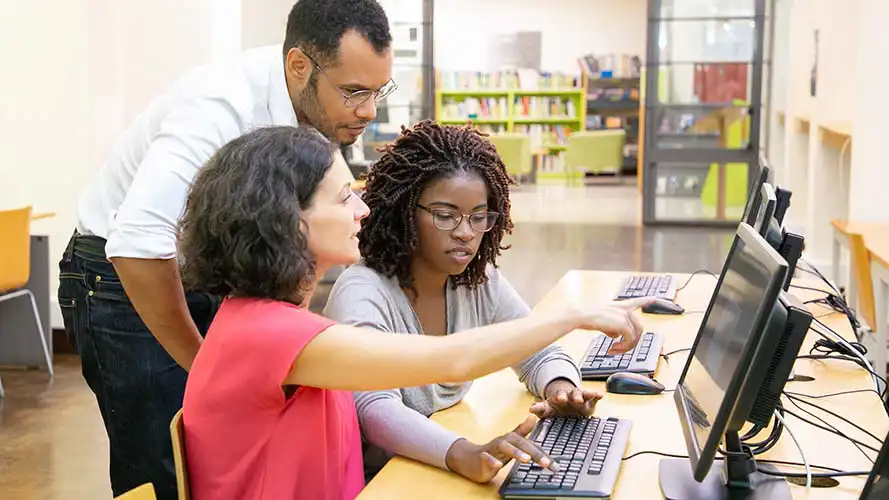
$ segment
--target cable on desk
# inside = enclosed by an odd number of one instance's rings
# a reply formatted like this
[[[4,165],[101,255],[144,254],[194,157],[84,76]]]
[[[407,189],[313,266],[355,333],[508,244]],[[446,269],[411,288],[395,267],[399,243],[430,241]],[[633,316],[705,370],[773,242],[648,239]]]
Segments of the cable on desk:
[[[786,428],[797,448],[803,461],[805,469],[806,479],[806,485],[807,491],[811,486],[812,475],[810,467],[801,446],[789,426],[787,426],[783,418],[777,409],[774,412],[775,418]]]
[[[870,471],[857,471],[847,472],[831,467],[812,464],[809,464],[809,468],[830,471],[825,473],[812,472],[812,477],[831,477],[854,476],[866,476],[870,474]],[[682,455],[666,453],[652,450],[643,450],[627,456],[621,460],[625,461],[641,455],[650,454],[669,458],[688,459],[688,455]],[[757,463],[802,467],[805,464],[794,462],[770,459],[756,459]],[[776,476],[789,477],[805,477],[805,473],[799,473],[779,471],[777,472],[770,471],[768,472],[760,470],[762,473]],[[722,460],[722,457],[716,457],[715,460]]]
[[[855,311],[849,307],[842,292],[826,277],[813,265],[801,258],[800,261],[810,268],[812,272],[816,274],[833,292],[832,294],[823,291],[821,292],[829,294],[826,300],[839,312],[845,314],[852,328],[853,333],[858,337],[858,332],[861,326],[860,322]]]
[[[695,271],[690,275],[685,283],[680,287],[676,291],[677,293],[687,287],[691,281],[696,275],[701,274],[707,274],[715,278],[718,278],[718,275],[706,269],[700,269]]]
[[[876,390],[872,389],[859,389],[857,390],[852,390],[839,392],[820,395],[805,394],[803,393],[785,391],[786,394],[798,397],[803,397],[815,399],[822,399],[826,398],[859,393],[873,393],[879,397],[880,395]],[[851,361],[857,361],[856,359]]]
[[[853,442],[874,452],[879,453],[878,449],[854,439],[834,429],[829,428],[805,418],[794,412],[785,408],[785,412],[803,422],[815,427]],[[868,457],[868,458],[872,463],[874,461]]]
[[[773,448],[779,441],[784,429],[783,421],[779,419],[775,419],[769,434],[764,440],[757,442],[751,442],[752,439],[761,432],[764,428],[760,426],[755,426],[747,433],[741,437],[741,441],[750,448],[751,452],[754,456],[762,454]],[[780,401],[776,405],[775,411],[779,412],[783,417],[784,408]]]
[[[660,355],[667,361],[669,361],[669,356],[682,352],[691,351],[691,348],[682,348],[684,349],[679,349],[662,354]]]
[[[834,426],[830,424],[825,420],[811,412],[803,408],[792,399],[788,398],[793,405],[803,412],[819,421],[831,430],[828,431],[850,441],[871,463],[875,463],[866,452],[862,448],[865,444],[855,440],[838,429]],[[811,421],[805,421],[811,425],[814,425]],[[825,428],[818,426],[823,429]]]
[[[790,395],[785,392],[784,395],[795,404],[798,408],[803,409],[797,405],[796,402],[804,404],[817,409],[830,415],[846,423],[872,438],[879,443],[882,444],[883,440],[864,428],[856,424],[850,420],[816,404],[794,396]]]
[[[859,359],[867,371],[872,375],[875,385],[876,390],[882,394],[884,394],[888,387],[885,379],[875,372],[870,364],[861,351],[851,346],[844,338],[831,328],[826,325],[818,319],[813,319],[813,323],[824,329],[836,338],[834,339],[829,338],[828,334],[818,328],[810,327],[811,330],[816,332],[827,340],[837,342],[845,348],[845,352]],[[880,381],[884,384],[881,390]]]

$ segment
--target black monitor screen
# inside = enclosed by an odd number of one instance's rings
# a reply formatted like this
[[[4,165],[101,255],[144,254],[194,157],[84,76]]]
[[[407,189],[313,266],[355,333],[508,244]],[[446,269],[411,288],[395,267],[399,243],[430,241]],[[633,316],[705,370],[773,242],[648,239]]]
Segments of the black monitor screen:
[[[887,435],[864,489],[859,500],[880,500],[889,498],[889,435]]]
[[[749,225],[742,223],[739,227],[720,282],[715,291],[679,384],[677,400],[683,407],[687,422],[683,422],[694,469],[704,474],[712,462],[717,446],[727,429],[728,421],[748,368],[752,354],[761,337],[787,270],[786,263]],[[698,467],[698,458],[707,465]]]
[[[763,158],[760,162],[760,169],[754,177],[747,199],[744,212],[740,222],[745,222],[753,226],[757,218],[760,202],[761,185],[769,181],[770,173],[770,168]]]

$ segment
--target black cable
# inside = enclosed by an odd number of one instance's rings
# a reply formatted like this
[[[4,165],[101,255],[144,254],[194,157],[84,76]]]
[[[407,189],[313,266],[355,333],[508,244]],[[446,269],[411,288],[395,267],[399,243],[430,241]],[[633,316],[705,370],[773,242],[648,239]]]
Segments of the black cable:
[[[803,408],[793,399],[788,397],[788,400],[801,411],[814,418],[832,430],[833,433],[842,437],[850,441],[872,464],[875,461],[860,447],[866,445],[855,440],[832,425],[820,417]],[[810,422],[806,422],[808,423],[813,424]]]
[[[687,287],[694,276],[701,274],[707,274],[715,278],[718,278],[718,275],[708,270],[704,269],[700,269],[695,271],[690,275],[685,283],[680,287],[676,291],[677,293]]]
[[[757,471],[763,474],[773,476],[783,477],[804,478],[808,477],[819,478],[839,477],[858,476],[866,476],[870,475],[870,471],[835,472],[821,473],[811,473],[807,475],[805,472],[774,471],[763,469],[757,469]]]
[[[869,475],[871,471],[861,472],[856,471],[852,472],[847,472],[831,467],[812,464],[808,464],[810,468],[819,469],[829,471],[833,474],[823,473],[812,473],[812,477],[834,477],[864,475]],[[666,453],[652,450],[645,450],[634,453],[623,458],[622,460],[626,461],[641,455],[650,454],[669,458],[684,459],[688,459],[688,455],[682,455]],[[800,467],[805,467],[804,463],[769,459],[756,459],[757,463],[791,466]],[[780,475],[788,477],[797,477],[795,472],[772,472],[772,475]],[[799,473],[801,477],[805,477],[806,473]],[[722,457],[716,457],[715,460],[722,460]],[[761,470],[760,472],[766,473]]]
[[[818,292],[823,293],[829,296],[834,294],[832,292],[818,288],[809,287],[801,285],[791,284],[790,287],[805,290]]]
[[[785,391],[786,394],[792,395],[798,397],[805,397],[815,399],[820,399],[838,396],[845,395],[868,392],[876,394],[879,398],[880,394],[876,390],[872,389],[860,389],[856,390],[845,391],[820,395],[815,395],[793,392]]]
[[[681,349],[678,349],[661,355],[665,358],[669,358],[669,356],[682,352],[691,351],[691,348],[685,348]]]
[[[847,316],[854,335],[858,338],[858,332],[861,325],[854,310],[849,307],[842,293],[813,265],[802,259],[799,261],[806,264],[817,276],[821,278],[824,283],[834,292],[827,297],[828,301],[833,303]]]
[[[792,401],[796,401],[807,405],[817,409],[847,423],[851,426],[854,427],[863,433],[869,436],[882,445],[883,440],[872,433],[849,420],[829,410],[809,401],[790,395],[785,392],[785,396]]]
[[[785,408],[785,412],[790,415],[801,421],[832,434],[834,434],[854,442],[877,453],[879,453],[878,449],[854,439],[851,438],[845,435],[840,432],[821,425],[805,418]]]
[[[784,424],[779,420],[773,417],[774,420],[772,428],[768,436],[763,440],[759,442],[750,442],[751,439],[757,435],[755,434],[746,439],[742,439],[742,442],[749,447],[753,455],[760,455],[772,449],[779,441],[784,429]],[[784,414],[784,408],[779,400],[775,409],[783,418]]]
[[[842,348],[842,352],[846,354],[851,354],[848,349],[827,336],[827,334],[814,327],[810,326],[810,330],[814,331],[823,337],[826,342],[816,341],[816,345],[820,344],[821,348],[829,351],[826,355],[830,355],[830,352],[840,352],[840,345]],[[853,361],[866,370],[874,377],[883,384],[880,394],[882,399],[886,400],[886,393],[889,387],[885,378],[881,376],[872,369],[867,367],[865,363],[856,356],[848,356],[849,360],[844,357],[836,356],[829,356],[832,359],[843,359]],[[828,331],[840,338],[844,338],[835,331],[816,318],[813,321]],[[849,344],[861,353],[863,349],[862,357],[868,351],[862,344],[855,342]],[[798,356],[798,358],[805,358],[810,357],[813,359],[820,359],[814,356]],[[829,348],[836,346],[836,351]],[[877,384],[877,389],[880,389],[879,384]]]

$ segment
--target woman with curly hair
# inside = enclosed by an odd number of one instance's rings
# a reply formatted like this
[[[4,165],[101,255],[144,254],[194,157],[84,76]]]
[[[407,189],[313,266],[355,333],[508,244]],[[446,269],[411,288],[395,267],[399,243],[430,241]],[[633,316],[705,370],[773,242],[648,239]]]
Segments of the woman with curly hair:
[[[198,173],[187,199],[179,243],[185,287],[205,290],[225,297],[189,372],[183,406],[183,420],[192,499],[353,499],[364,485],[360,438],[352,392],[467,380],[510,366],[575,328],[596,329],[624,338],[623,349],[634,346],[642,327],[626,306],[570,308],[440,338],[392,334],[340,324],[310,312],[306,307],[319,277],[332,266],[354,264],[359,258],[357,234],[369,207],[350,190],[352,175],[344,162],[334,162],[334,147],[319,135],[305,128],[277,127],[255,130],[223,146]],[[553,467],[547,458],[533,452],[522,458]]]
[[[359,234],[359,247],[364,261],[345,270],[332,289],[324,315],[339,322],[390,332],[408,332],[413,337],[449,336],[458,332],[528,317],[532,312],[496,267],[504,235],[511,232],[509,180],[504,164],[489,139],[470,126],[445,126],[426,120],[402,133],[369,172],[364,200],[371,209]],[[428,419],[428,415],[459,403],[471,386],[471,381],[457,384],[435,384],[356,393],[356,404],[363,436],[368,444],[365,450],[366,475],[371,478],[394,453],[453,471],[479,483],[490,480],[507,462],[535,446],[524,438],[536,424],[533,415],[511,432],[483,444],[474,444]],[[550,345],[511,365],[520,380],[540,401],[529,409],[539,418],[559,414],[591,415],[601,394],[580,389],[580,372],[571,358],[555,345]],[[451,363],[485,349],[478,343],[451,359]],[[406,352],[400,362],[414,362]],[[509,348],[502,343],[494,349]]]

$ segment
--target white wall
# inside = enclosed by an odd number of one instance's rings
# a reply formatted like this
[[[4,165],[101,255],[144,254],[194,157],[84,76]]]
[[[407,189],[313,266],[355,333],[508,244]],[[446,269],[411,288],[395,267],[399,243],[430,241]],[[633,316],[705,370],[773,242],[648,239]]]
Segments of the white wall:
[[[187,69],[240,49],[241,31],[240,0],[127,0],[31,0],[26,1],[0,1],[0,50],[4,55],[0,100],[0,208],[32,204],[35,211],[57,213],[53,219],[35,222],[33,232],[50,235],[52,292],[57,288],[57,263],[75,225],[75,207],[82,189],[93,179],[113,141],[150,100]],[[53,327],[62,327],[58,311],[53,311]]]
[[[542,31],[541,63],[544,70],[575,73],[579,71],[576,58],[591,52],[600,54],[613,53],[638,55],[644,59],[647,21],[647,0],[437,0],[435,4],[434,16],[435,68],[443,70],[491,71],[491,40],[494,35],[519,31]]]
[[[771,88],[775,101],[772,112],[783,112],[787,120],[783,128],[773,119],[773,151],[780,150],[781,156],[772,158],[779,169],[777,180],[794,191],[788,225],[802,231],[807,240],[807,259],[828,272],[831,253],[831,219],[844,219],[889,221],[889,209],[880,201],[889,178],[886,167],[885,141],[889,131],[889,101],[880,98],[879,90],[889,79],[889,70],[880,62],[889,48],[889,33],[884,26],[889,14],[889,3],[884,0],[845,0],[840,9],[837,0],[777,0],[780,12],[789,19],[779,24],[776,38],[786,45],[776,47],[780,58],[776,58],[776,65],[785,62],[786,70],[776,74]],[[834,130],[851,130],[851,142],[843,149],[823,142],[822,127]],[[814,56],[814,30],[819,32],[816,96],[810,96],[810,81]],[[808,122],[808,133],[801,131],[800,120]]]

